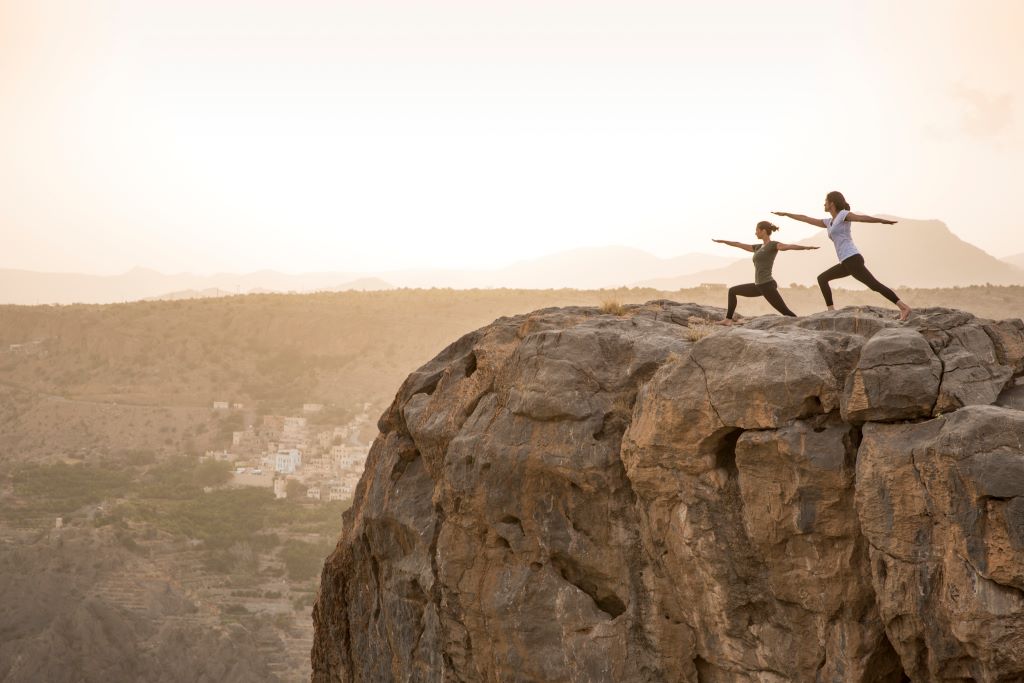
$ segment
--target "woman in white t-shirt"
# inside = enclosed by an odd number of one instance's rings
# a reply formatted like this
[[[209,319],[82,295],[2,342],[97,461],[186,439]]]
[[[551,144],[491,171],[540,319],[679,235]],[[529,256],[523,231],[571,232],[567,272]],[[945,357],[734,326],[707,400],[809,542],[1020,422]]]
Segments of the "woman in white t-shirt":
[[[826,196],[824,207],[832,218],[822,219],[784,212],[772,212],[777,215],[795,219],[827,230],[829,238],[833,241],[840,263],[828,269],[819,275],[817,280],[828,309],[834,310],[833,299],[829,281],[851,276],[882,295],[897,306],[900,311],[899,320],[906,320],[911,312],[911,308],[906,304],[889,288],[877,280],[866,267],[863,257],[853,242],[851,232],[851,222],[878,223],[890,225],[897,222],[850,212],[850,207],[841,192],[833,191]]]

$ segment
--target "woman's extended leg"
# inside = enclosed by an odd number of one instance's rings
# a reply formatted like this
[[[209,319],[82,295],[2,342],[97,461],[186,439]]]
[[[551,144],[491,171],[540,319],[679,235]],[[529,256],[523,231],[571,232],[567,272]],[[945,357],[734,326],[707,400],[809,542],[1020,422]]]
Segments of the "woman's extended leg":
[[[899,297],[889,288],[876,279],[870,271],[866,268],[863,256],[857,254],[844,260],[843,264],[851,275],[856,279],[867,286],[872,290],[880,294],[894,304],[899,301]]]
[[[898,306],[901,312],[900,319],[905,320],[911,311],[910,307],[903,303],[893,290],[883,284],[867,269],[862,255],[857,254],[846,259],[843,263],[851,275],[856,279]]]
[[[728,290],[728,307],[726,317],[727,320],[732,320],[737,304],[737,296],[752,297],[761,296],[761,292],[757,284],[751,283],[740,285],[732,287]]]
[[[820,274],[817,278],[818,284],[826,304],[831,309],[833,306],[833,296],[829,285],[829,281],[842,278],[851,275],[845,266],[846,260],[828,269]]]
[[[778,291],[778,286],[776,282],[772,281],[758,286],[762,295],[778,312],[785,316],[797,317],[795,313],[791,311],[785,303]]]

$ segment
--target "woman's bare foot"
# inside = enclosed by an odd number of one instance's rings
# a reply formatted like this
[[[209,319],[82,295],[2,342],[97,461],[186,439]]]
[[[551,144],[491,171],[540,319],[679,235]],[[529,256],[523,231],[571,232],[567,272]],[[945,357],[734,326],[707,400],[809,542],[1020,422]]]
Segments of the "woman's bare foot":
[[[906,321],[913,310],[910,307],[901,301],[897,301],[897,305],[900,311],[899,320],[902,321]]]
[[[733,325],[734,321],[733,320],[728,318],[725,318],[717,322],[714,324],[721,325],[728,327]]]

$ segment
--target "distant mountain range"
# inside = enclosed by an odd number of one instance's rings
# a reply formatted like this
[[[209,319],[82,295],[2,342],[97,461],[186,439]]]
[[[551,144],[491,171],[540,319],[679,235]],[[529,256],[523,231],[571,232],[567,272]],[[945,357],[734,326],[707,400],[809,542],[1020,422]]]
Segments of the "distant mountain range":
[[[1002,258],[1002,260],[1015,266],[1024,269],[1024,253],[1019,253],[1014,255]]]
[[[899,222],[893,225],[855,223],[853,229],[853,237],[869,269],[879,280],[895,289],[902,287],[946,287],[989,284],[1000,285],[1024,284],[1024,254],[1003,261],[956,236],[939,220],[918,220],[890,217]],[[783,286],[791,284],[814,285],[818,274],[838,262],[834,248],[823,228],[820,233],[797,243],[820,248],[814,251],[781,252],[777,258],[774,268],[775,279]],[[648,278],[636,283],[641,286],[672,290],[708,283],[735,284],[752,281],[754,272],[748,253],[743,259],[727,266],[668,278]],[[834,285],[851,289],[862,287],[852,278],[846,278]],[[779,241],[787,242],[783,231],[778,237]]]
[[[145,268],[136,268],[120,275],[102,276],[0,269],[0,304],[89,303],[110,303],[135,300],[202,298],[240,293],[381,290],[399,287],[495,288],[549,289],[562,288],[595,289],[628,286],[638,280],[651,277],[667,277],[721,267],[734,259],[704,254],[691,254],[664,259],[640,250],[626,247],[602,247],[570,250],[492,270],[459,270],[425,269],[372,273],[330,272],[290,274],[267,270],[243,274],[222,273],[208,276],[189,274],[165,274]]]
[[[147,297],[142,300],[176,300],[218,297],[232,294],[241,293],[240,287],[233,291],[216,287],[199,290],[191,289],[172,292],[153,297]],[[369,291],[394,289],[394,286],[385,281],[378,278],[367,277],[354,280],[333,287],[315,288],[316,291]],[[252,294],[272,293],[276,290],[258,287],[247,290],[243,293]],[[294,288],[286,291],[299,291]]]
[[[222,273],[212,275],[166,274],[140,267],[119,275],[105,276],[0,269],[0,304],[105,303],[150,299],[177,299],[200,298],[240,293],[381,290],[404,287],[556,289],[561,288],[594,289],[640,286],[669,291],[706,283],[734,284],[753,280],[753,268],[748,255],[737,250],[735,259],[696,252],[666,259],[635,248],[612,246],[569,250],[491,270],[416,269],[378,273],[329,272],[291,274],[268,270],[242,274]],[[889,286],[938,287],[978,284],[1024,284],[1024,253],[1001,260],[958,238],[941,221],[900,219],[895,226],[855,224],[854,237],[872,272]],[[816,275],[837,261],[833,247],[823,232],[799,243],[822,247],[817,251],[781,253],[776,262],[775,277],[780,284],[814,284]],[[851,279],[842,281],[841,287],[857,287],[857,283]],[[745,235],[735,235],[736,241],[748,239]]]

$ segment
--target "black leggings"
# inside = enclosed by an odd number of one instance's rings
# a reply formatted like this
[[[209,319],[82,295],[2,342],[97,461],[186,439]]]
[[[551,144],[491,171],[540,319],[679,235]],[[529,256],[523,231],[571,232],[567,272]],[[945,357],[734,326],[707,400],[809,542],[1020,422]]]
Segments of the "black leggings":
[[[833,299],[829,281],[849,276],[853,277],[890,301],[895,304],[899,301],[899,297],[889,288],[877,280],[865,266],[864,257],[858,253],[845,259],[840,263],[823,272],[816,278],[827,306],[833,306]]]
[[[779,312],[785,316],[797,316],[786,305],[778,291],[777,283],[773,280],[766,283],[760,284],[749,283],[732,287],[728,290],[728,309],[726,317],[732,319],[737,303],[737,296],[750,297],[762,296]]]

